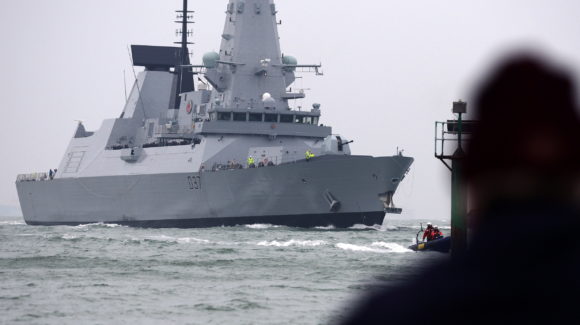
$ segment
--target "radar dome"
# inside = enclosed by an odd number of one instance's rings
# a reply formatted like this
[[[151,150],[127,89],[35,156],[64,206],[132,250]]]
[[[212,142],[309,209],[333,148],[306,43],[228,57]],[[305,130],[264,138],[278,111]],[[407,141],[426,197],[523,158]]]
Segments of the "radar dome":
[[[265,107],[272,107],[274,106],[276,101],[275,100],[271,95],[272,94],[265,92],[262,96],[262,102],[264,103]]]
[[[298,61],[295,57],[291,56],[283,56],[282,61],[283,64],[286,65],[294,65],[294,66],[298,64]],[[288,67],[287,70],[291,71],[295,71],[297,69],[294,67]]]
[[[265,102],[271,102],[276,101],[272,97],[270,93],[267,92],[262,95],[262,101]]]
[[[215,52],[210,52],[203,55],[203,63],[205,67],[210,69],[218,67],[217,66],[218,62],[220,58],[219,54]]]

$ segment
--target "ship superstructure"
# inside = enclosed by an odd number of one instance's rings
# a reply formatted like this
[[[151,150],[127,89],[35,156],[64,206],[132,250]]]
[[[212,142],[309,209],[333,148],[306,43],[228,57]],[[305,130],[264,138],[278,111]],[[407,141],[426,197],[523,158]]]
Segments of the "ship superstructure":
[[[154,227],[192,227],[263,223],[297,226],[326,226],[347,227],[356,224],[381,224],[386,211],[397,212],[392,203],[394,193],[408,171],[413,159],[399,154],[389,157],[353,156],[350,151],[349,140],[332,132],[332,128],[321,124],[321,104],[314,104],[307,110],[291,108],[290,102],[305,97],[304,91],[291,90],[298,70],[320,72],[320,65],[300,65],[294,57],[283,55],[280,48],[276,7],[272,0],[230,0],[227,6],[225,26],[219,52],[205,53],[202,66],[189,63],[187,26],[191,15],[185,0],[181,13],[181,47],[131,46],[133,65],[146,68],[138,76],[120,117],[103,121],[101,128],[91,133],[79,124],[54,177],[47,177],[42,174],[18,176],[17,187],[25,220],[30,224],[75,224],[105,222]]]

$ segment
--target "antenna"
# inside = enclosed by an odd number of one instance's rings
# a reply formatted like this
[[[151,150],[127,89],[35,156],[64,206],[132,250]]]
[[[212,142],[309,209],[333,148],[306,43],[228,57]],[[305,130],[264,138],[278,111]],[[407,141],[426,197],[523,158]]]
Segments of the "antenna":
[[[176,35],[181,37],[181,42],[173,42],[176,44],[180,44],[181,48],[179,60],[179,64],[176,68],[178,75],[178,82],[179,88],[176,95],[175,105],[174,108],[179,108],[181,100],[180,95],[178,95],[186,91],[196,90],[192,80],[188,80],[193,77],[192,69],[185,66],[189,65],[189,59],[190,53],[188,49],[188,44],[194,44],[187,39],[193,35],[193,30],[188,29],[188,25],[193,23],[193,15],[194,11],[188,11],[188,0],[183,0],[183,6],[182,10],[176,10],[177,15],[175,23],[180,24],[181,28],[176,31]],[[186,86],[184,88],[184,77],[188,79],[185,82]]]
[[[187,46],[194,43],[188,41],[189,37],[193,36],[193,31],[190,29],[188,29],[188,25],[194,23],[193,19],[193,15],[194,11],[188,11],[188,0],[183,0],[183,9],[176,11],[177,15],[175,23],[176,23],[181,25],[181,29],[176,30],[176,35],[181,37],[181,41],[173,43],[181,45],[181,52],[180,65],[186,65],[186,59],[190,54]]]

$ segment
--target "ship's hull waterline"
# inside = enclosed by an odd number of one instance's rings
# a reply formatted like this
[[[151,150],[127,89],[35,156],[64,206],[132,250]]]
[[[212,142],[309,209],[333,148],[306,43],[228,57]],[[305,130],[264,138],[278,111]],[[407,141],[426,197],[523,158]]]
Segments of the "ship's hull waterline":
[[[371,225],[381,224],[385,215],[383,202],[379,198],[390,192],[394,192],[414,159],[406,157],[328,156],[283,165],[257,168],[185,173],[67,178],[42,181],[18,182],[17,187],[25,221],[31,225],[74,225],[103,222],[142,227],[170,227],[183,228],[225,226],[260,223],[300,227],[333,226],[341,228],[359,224]],[[339,203],[332,205],[333,200]]]

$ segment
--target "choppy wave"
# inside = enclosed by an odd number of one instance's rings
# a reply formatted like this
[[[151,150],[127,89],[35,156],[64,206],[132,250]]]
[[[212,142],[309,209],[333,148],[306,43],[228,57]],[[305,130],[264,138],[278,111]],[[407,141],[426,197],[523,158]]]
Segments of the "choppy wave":
[[[254,229],[264,229],[273,228],[277,228],[281,227],[281,226],[269,224],[252,224],[248,225],[243,225],[247,228]]]
[[[73,228],[77,229],[81,229],[98,228],[108,228],[127,227],[122,225],[111,223],[92,223],[90,224],[84,224],[72,227]]]
[[[192,237],[173,237],[164,235],[160,235],[158,236],[149,236],[142,239],[134,238],[133,239],[133,240],[142,241],[140,240],[153,241],[163,242],[174,243],[184,244],[195,243],[202,243],[206,244],[211,242],[209,240],[196,238]]]
[[[84,235],[87,233],[65,233],[60,235],[53,234],[55,235],[48,235],[42,236],[45,238],[52,241],[60,241],[58,240],[67,241],[71,241],[92,240],[102,240],[109,241],[107,240],[112,240],[114,239],[106,236],[90,235]]]
[[[375,230],[379,231],[383,230],[382,225],[380,225],[376,224],[372,226],[368,226],[363,224],[356,224],[351,227],[347,228],[349,229],[356,230]]]
[[[366,230],[387,231],[396,231],[400,230],[400,226],[390,225],[379,225],[377,224],[370,226],[365,225],[361,224],[357,224],[353,226],[348,229],[355,230]]]
[[[312,247],[324,245],[326,244],[326,242],[321,240],[296,240],[292,239],[292,240],[282,242],[276,241],[262,241],[258,243],[257,244],[257,245],[262,246],[269,246],[284,247],[295,246]]]
[[[378,242],[373,242],[370,246],[362,245],[358,245],[346,243],[339,243],[334,246],[343,250],[361,252],[386,253],[401,253],[410,252],[412,251],[396,243]]]
[[[0,225],[24,225],[27,224],[23,221],[0,221]]]
[[[380,247],[389,249],[392,252],[401,253],[412,252],[411,250],[401,245],[396,243],[382,242],[374,242],[370,246],[376,247]]]
[[[78,235],[66,233],[62,234],[56,235],[47,235],[41,236],[48,240],[53,241],[62,241],[60,240],[67,241],[76,241],[81,239],[82,238]]]
[[[315,227],[315,229],[324,230],[333,230],[337,228],[333,225],[328,225],[330,226],[323,226]]]
[[[108,320],[141,323],[161,318],[180,323],[196,318],[200,324],[211,323],[285,324],[308,323],[318,324],[331,322],[326,315],[336,315],[336,305],[328,302],[349,300],[355,290],[366,290],[375,281],[390,281],[407,277],[411,266],[426,259],[439,258],[440,254],[415,254],[404,248],[415,239],[417,220],[388,220],[381,226],[356,226],[349,230],[330,226],[307,229],[261,224],[243,226],[190,229],[164,228],[135,228],[103,223],[78,226],[33,227],[24,226],[22,220],[15,217],[0,219],[0,281],[5,289],[0,298],[1,305],[11,312],[7,323],[33,323],[41,319],[49,323],[69,323],[78,321],[78,315],[72,313],[62,317],[49,314],[65,305],[71,310],[88,310],[97,301],[100,313],[86,313],[82,320],[87,323],[101,323]],[[57,287],[62,300],[57,305],[37,293],[52,290]],[[158,301],[173,301],[182,296],[191,298],[161,308]],[[30,316],[29,306],[36,306],[38,310],[46,310],[47,314],[40,313]],[[336,274],[354,274],[354,277],[337,277]],[[232,292],[232,297],[224,297],[223,292]],[[140,296],[139,304],[130,303]],[[380,272],[381,276],[372,276],[373,271]],[[153,294],[143,296],[143,289]],[[16,300],[11,299],[22,295],[29,295]],[[121,315],[113,319],[109,315]]]
[[[382,253],[388,253],[391,251],[390,250],[365,246],[352,244],[344,243],[339,243],[334,246],[338,248],[349,251],[365,252]]]
[[[80,238],[79,236],[71,234],[65,234],[61,236],[62,239],[69,240],[75,240]]]

